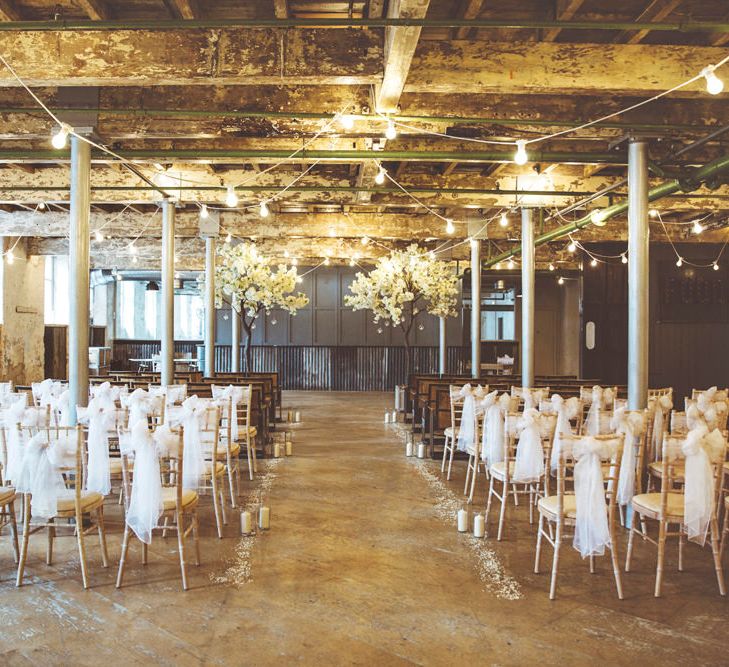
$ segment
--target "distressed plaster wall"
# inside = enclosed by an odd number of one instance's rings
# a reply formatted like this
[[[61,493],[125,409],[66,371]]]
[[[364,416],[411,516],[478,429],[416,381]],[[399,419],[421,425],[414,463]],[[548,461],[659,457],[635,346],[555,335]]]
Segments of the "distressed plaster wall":
[[[4,263],[2,286],[3,294],[3,324],[0,333],[0,376],[6,380],[11,380],[18,384],[28,384],[33,381],[42,380],[44,375],[44,265],[43,258],[35,256],[27,257],[25,241],[21,241],[13,250],[14,260],[12,264]],[[11,246],[14,240],[5,239],[4,250]]]

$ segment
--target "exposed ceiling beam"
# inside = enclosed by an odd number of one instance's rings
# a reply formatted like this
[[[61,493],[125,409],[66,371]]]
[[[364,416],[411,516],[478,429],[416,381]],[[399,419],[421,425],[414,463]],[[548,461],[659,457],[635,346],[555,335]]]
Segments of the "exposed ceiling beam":
[[[636,17],[636,22],[659,22],[665,19],[680,5],[683,0],[651,0],[638,17]],[[618,34],[613,41],[617,43],[621,43],[636,44],[641,42],[643,38],[649,34],[649,30],[644,30],[634,31],[623,31]]]
[[[367,12],[368,18],[374,19],[381,18],[383,15],[385,0],[369,0],[368,5],[368,10]]]
[[[98,21],[105,20],[110,20],[112,16],[108,6],[104,0],[78,0],[78,3],[86,14],[88,15],[90,19]]]
[[[21,21],[21,15],[13,0],[0,0],[0,20],[5,21]]]
[[[405,92],[461,94],[469,93],[522,94],[546,93],[564,96],[591,92],[604,94],[647,95],[663,92],[697,75],[708,63],[717,62],[726,56],[726,49],[715,47],[680,46],[675,45],[538,43],[520,42],[505,44],[483,41],[440,41],[422,40],[417,47],[405,88]],[[705,84],[700,80],[676,92],[675,96],[706,96]]]
[[[0,32],[0,51],[10,63],[22,63],[23,80],[30,86],[43,86],[258,85],[367,85],[381,82],[382,52],[380,36],[374,32],[354,29],[328,30],[288,30],[282,47],[279,30],[240,29],[215,30],[167,30],[99,32]],[[16,86],[17,82],[4,68],[0,74],[0,86]],[[78,58],[81,52],[94,55],[88,58]]]
[[[288,0],[273,0],[274,8],[274,14],[277,19],[285,19],[289,18],[289,13]]]
[[[199,13],[197,0],[164,0],[170,7],[172,12],[178,17],[187,20],[192,20],[200,18],[200,13]]]
[[[469,20],[477,18],[482,10],[485,0],[464,0],[464,6],[462,12],[462,18]],[[473,29],[461,27],[455,30],[455,37],[458,39],[464,39],[469,37]]]
[[[564,21],[568,21],[573,18],[583,4],[585,0],[556,0],[556,5],[555,20]],[[542,41],[549,42],[553,42],[561,31],[561,28],[552,28],[544,31],[542,37]]]
[[[729,33],[720,33],[715,35],[709,36],[708,43],[713,46],[721,46],[729,42]],[[729,22],[729,14],[726,14],[722,19]]]
[[[413,26],[405,27],[394,27],[388,26],[385,30],[384,59],[384,75],[378,90],[376,104],[377,111],[384,113],[391,113],[396,111],[405,85],[422,28]],[[388,18],[424,18],[427,12],[430,0],[390,0],[388,7]]]

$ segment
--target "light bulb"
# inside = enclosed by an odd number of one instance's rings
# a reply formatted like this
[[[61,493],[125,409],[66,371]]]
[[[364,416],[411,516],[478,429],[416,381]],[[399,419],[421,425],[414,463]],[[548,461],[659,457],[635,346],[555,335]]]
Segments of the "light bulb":
[[[513,269],[515,265],[513,259],[510,258],[507,263],[507,268],[509,269]]]
[[[376,184],[381,185],[385,182],[386,174],[386,170],[382,167],[380,167],[380,168],[374,179]]]
[[[303,282],[303,278],[301,276],[297,276],[296,279],[296,283],[301,284]]]
[[[576,243],[573,241],[571,241],[567,247],[567,249],[570,253],[574,253],[576,250]]]
[[[548,269],[549,267],[549,271],[553,271],[555,270],[555,266],[551,263],[550,262]]]
[[[366,237],[362,237],[361,242],[362,245],[367,245],[369,242],[369,238],[365,236]]]
[[[605,226],[606,222],[605,218],[605,214],[603,210],[596,210],[591,213],[591,222],[597,226]]]
[[[116,273],[118,274],[116,274],[116,280],[121,282],[122,278],[121,274]]]
[[[450,235],[452,235],[455,231],[455,227],[452,219],[448,218],[447,220],[446,218],[446,233]]]
[[[289,258],[290,254],[288,250],[284,250],[284,252],[283,254],[285,258]]]
[[[39,201],[38,208],[40,210],[45,210],[46,206],[45,202],[41,201],[40,203]]]
[[[680,256],[677,258],[676,265],[677,267],[681,267],[683,263],[683,261],[681,257]]]
[[[626,264],[628,263],[628,259],[625,253],[621,254],[621,262],[622,264]]]
[[[590,266],[594,268],[595,266],[596,268],[598,263],[597,260],[595,258],[593,258],[590,263]]]
[[[658,217],[659,213],[657,209],[650,209],[648,212],[648,213],[651,218],[655,218]]]
[[[329,257],[327,257],[323,260],[323,264],[326,266],[329,266],[330,262],[330,261]]]
[[[266,201],[262,201],[259,207],[259,211],[260,217],[264,218],[268,217],[270,211]]]
[[[293,258],[291,263],[292,263],[293,266],[298,266],[298,260],[297,258]]]
[[[388,119],[388,124],[386,129],[385,134],[386,139],[390,140],[394,140],[397,136],[397,130],[393,121]]]
[[[524,165],[528,160],[528,156],[526,150],[526,140],[517,140],[516,143],[517,150],[515,152],[513,160],[515,164],[520,165]]]
[[[724,83],[715,73],[715,65],[709,65],[703,69],[701,73],[704,77],[706,81],[707,92],[713,95],[717,95],[723,91],[724,87]]]
[[[351,115],[347,114],[340,115],[340,120],[341,124],[344,129],[349,130],[353,129],[354,125],[354,119]]]
[[[135,254],[132,258],[132,262],[135,264],[139,263],[138,262],[138,259],[136,255]]]
[[[352,257],[352,259],[350,259],[349,264],[351,267],[355,266],[355,261]]]
[[[502,211],[500,219],[500,226],[503,227],[507,227],[509,223],[509,221],[506,213]]]
[[[231,233],[228,233],[226,236],[225,243],[229,244],[230,242],[231,244],[232,237]]]
[[[501,264],[502,263],[498,262],[494,265],[494,269],[496,270],[500,270],[501,266]]]
[[[104,240],[104,237],[101,231],[99,230],[98,229],[95,233],[95,240],[98,242],[100,242]]]
[[[563,285],[565,281],[564,282],[564,278],[560,276],[558,280],[558,284],[561,285]]]
[[[719,269],[718,261],[717,263],[716,260],[713,264],[713,267],[712,267],[714,271],[718,271]]]
[[[12,250],[8,250],[6,254],[6,259],[8,264],[12,265],[14,262],[14,255]]]
[[[137,251],[137,247],[135,246],[134,242],[131,242],[128,247],[129,252],[133,255],[136,255]]]
[[[699,235],[697,234],[701,234],[704,230],[704,227],[697,219],[693,224],[692,229],[693,233]]]
[[[51,142],[53,147],[60,150],[66,147],[70,128],[65,124],[61,124],[56,132],[52,136]]]
[[[207,219],[209,216],[208,208],[206,204],[202,204],[200,210],[200,218],[203,219]]]
[[[226,198],[225,203],[229,208],[233,208],[237,206],[239,202],[239,200],[234,187],[230,184],[227,188]]]

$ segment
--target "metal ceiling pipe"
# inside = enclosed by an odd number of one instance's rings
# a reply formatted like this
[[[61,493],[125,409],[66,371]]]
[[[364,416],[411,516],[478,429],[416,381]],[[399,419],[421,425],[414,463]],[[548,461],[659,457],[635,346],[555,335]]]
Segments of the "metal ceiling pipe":
[[[642,30],[658,32],[701,33],[720,34],[729,32],[729,24],[725,21],[644,22],[618,21],[571,21],[504,19],[496,20],[448,18],[441,19],[429,18],[344,18],[302,18],[274,19],[262,18],[246,19],[242,18],[228,19],[168,19],[108,20],[66,19],[54,21],[16,21],[0,23],[0,31],[12,32],[21,31],[98,31],[207,29],[258,28],[264,29],[287,28],[374,28],[397,27],[515,29],[549,29],[603,31],[637,31]]]
[[[713,176],[729,171],[729,155],[724,156],[690,172],[686,176],[664,182],[648,191],[648,201],[656,201],[681,191],[686,192],[696,189],[705,181]],[[537,237],[534,243],[535,247],[557,240],[569,234],[592,224],[592,212],[577,220],[561,226]],[[605,221],[628,210],[628,200],[602,209],[601,219]],[[489,268],[521,253],[519,247],[512,250],[495,255],[485,262],[485,268]]]

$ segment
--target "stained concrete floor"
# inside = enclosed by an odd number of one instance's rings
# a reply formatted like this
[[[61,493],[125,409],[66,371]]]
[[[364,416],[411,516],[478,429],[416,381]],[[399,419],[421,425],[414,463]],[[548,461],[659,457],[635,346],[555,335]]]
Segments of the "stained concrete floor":
[[[96,665],[139,664],[186,665],[350,664],[354,665],[569,664],[675,664],[683,660],[702,665],[727,664],[726,637],[729,604],[718,596],[708,551],[689,546],[685,573],[675,572],[675,548],[671,552],[663,600],[652,598],[654,550],[639,543],[634,572],[624,577],[626,600],[616,600],[609,562],[599,558],[597,574],[591,575],[572,549],[565,550],[557,602],[547,600],[548,574],[532,575],[534,534],[527,521],[525,508],[511,509],[504,542],[479,544],[497,557],[479,565],[469,539],[437,515],[444,495],[418,471],[419,462],[403,457],[404,448],[391,427],[382,425],[382,415],[391,395],[289,392],[284,402],[301,409],[304,419],[296,434],[295,455],[269,471],[272,530],[252,540],[241,542],[233,519],[222,541],[214,537],[209,498],[204,501],[203,566],[191,569],[191,591],[180,591],[175,539],[154,538],[148,567],[141,567],[139,545],[133,545],[124,589],[113,588],[121,525],[118,507],[108,501],[111,565],[109,572],[100,567],[98,545],[89,539],[92,589],[83,591],[72,537],[58,540],[56,563],[48,568],[42,561],[46,541],[41,534],[31,540],[28,584],[14,588],[12,557],[6,532],[0,541],[0,665]],[[505,600],[487,578],[500,563],[504,576],[515,579],[521,599]],[[448,489],[460,500],[465,465],[459,461]],[[255,486],[246,483],[246,493],[255,498]],[[475,505],[483,507],[483,489]]]

